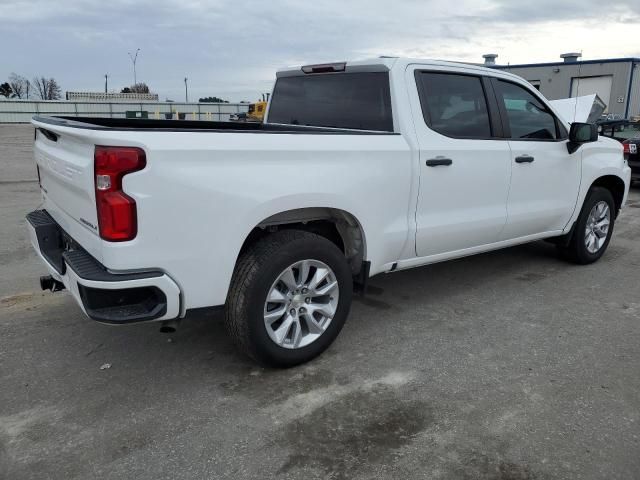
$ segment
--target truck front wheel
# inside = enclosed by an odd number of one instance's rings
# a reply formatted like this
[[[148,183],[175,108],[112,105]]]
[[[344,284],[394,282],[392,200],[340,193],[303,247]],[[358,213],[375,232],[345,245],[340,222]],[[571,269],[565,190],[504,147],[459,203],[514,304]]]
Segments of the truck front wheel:
[[[602,187],[593,187],[587,195],[580,214],[577,220],[573,234],[568,245],[560,248],[560,253],[568,260],[578,264],[589,264],[598,260],[605,252],[611,238],[614,226],[616,209],[613,196],[609,190]]]
[[[225,321],[228,332],[240,350],[262,365],[278,367],[289,367],[309,361],[327,349],[342,329],[350,309],[353,283],[350,268],[342,251],[330,241],[316,234],[298,230],[283,230],[263,238],[247,249],[240,257],[233,276],[226,305]]]

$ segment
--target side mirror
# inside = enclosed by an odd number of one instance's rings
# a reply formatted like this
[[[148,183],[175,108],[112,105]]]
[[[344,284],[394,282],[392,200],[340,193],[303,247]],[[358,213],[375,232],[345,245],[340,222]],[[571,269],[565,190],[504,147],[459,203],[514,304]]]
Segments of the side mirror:
[[[569,136],[569,140],[567,147],[570,154],[571,154],[578,150],[582,144],[598,141],[598,128],[596,124],[574,122],[571,126]]]

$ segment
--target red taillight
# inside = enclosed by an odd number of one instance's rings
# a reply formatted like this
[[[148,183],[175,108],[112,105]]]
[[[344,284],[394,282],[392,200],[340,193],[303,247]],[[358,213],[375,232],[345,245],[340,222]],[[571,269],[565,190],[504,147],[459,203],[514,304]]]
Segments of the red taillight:
[[[132,147],[118,147],[96,146],[94,159],[95,189],[99,231],[101,238],[110,241],[127,241],[135,238],[137,231],[137,214],[135,201],[122,191],[122,178],[127,174],[143,169],[147,163],[143,149]]]
[[[624,154],[630,154],[630,144],[624,142],[623,147]]]

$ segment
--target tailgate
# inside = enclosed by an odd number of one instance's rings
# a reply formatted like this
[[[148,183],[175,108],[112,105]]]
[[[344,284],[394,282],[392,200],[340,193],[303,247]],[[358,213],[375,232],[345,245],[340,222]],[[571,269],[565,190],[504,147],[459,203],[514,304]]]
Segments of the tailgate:
[[[98,234],[98,228],[94,186],[94,143],[85,136],[82,129],[62,128],[34,121],[36,133],[34,153],[39,172],[40,184],[44,200],[44,207],[47,211],[61,227],[95,257],[101,259],[101,240]]]

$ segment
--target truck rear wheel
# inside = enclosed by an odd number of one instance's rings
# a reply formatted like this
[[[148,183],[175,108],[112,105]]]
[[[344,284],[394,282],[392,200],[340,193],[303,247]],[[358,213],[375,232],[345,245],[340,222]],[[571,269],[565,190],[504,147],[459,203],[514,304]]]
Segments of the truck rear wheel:
[[[559,247],[561,254],[569,261],[580,264],[589,264],[595,262],[603,255],[607,248],[611,238],[614,226],[616,209],[614,199],[610,191],[602,187],[593,187],[587,195],[570,241],[567,246]]]
[[[342,251],[324,237],[300,230],[283,230],[258,241],[242,254],[235,269],[225,309],[225,321],[228,332],[240,350],[262,365],[278,367],[289,367],[309,361],[327,349],[342,329],[350,309],[352,294],[352,280],[351,271]]]

